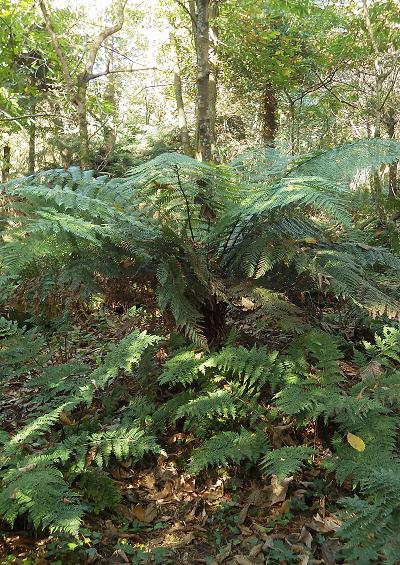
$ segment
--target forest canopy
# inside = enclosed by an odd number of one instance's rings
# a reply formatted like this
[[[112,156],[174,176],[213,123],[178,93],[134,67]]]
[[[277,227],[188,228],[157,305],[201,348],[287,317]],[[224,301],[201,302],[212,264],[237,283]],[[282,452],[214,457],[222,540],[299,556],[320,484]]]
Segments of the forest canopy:
[[[397,0],[1,0],[0,7],[0,547],[1,562],[29,565],[90,563],[263,565],[268,564],[400,563],[400,182],[398,166],[400,159],[400,12]]]

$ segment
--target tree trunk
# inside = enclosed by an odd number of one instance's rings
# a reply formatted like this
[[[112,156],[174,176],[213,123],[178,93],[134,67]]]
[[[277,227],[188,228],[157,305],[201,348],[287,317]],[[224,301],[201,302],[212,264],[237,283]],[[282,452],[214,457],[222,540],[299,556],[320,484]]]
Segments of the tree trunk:
[[[210,17],[211,21],[210,30],[210,50],[209,57],[210,63],[209,86],[209,109],[210,131],[213,155],[215,156],[216,152],[216,133],[215,128],[217,112],[217,102],[218,86],[219,72],[218,49],[218,38],[219,32],[216,20],[219,14],[219,7],[218,0],[212,0],[210,7]]]
[[[34,118],[29,127],[29,144],[28,167],[28,175],[34,174],[35,170],[36,158],[36,122]]]
[[[177,107],[178,121],[182,146],[184,153],[189,156],[193,155],[187,123],[183,97],[181,76],[180,71],[179,59],[176,36],[171,32],[170,39],[172,48],[174,80],[174,90],[176,103]]]
[[[1,177],[2,183],[6,183],[9,179],[10,170],[11,158],[11,147],[7,144],[6,144],[3,149],[3,157],[2,172]]]
[[[209,61],[209,0],[197,0],[196,22],[195,31],[196,32],[195,39],[197,59],[197,121],[196,134],[197,158],[203,161],[211,161],[212,157],[212,143],[210,126],[209,103],[210,68]]]
[[[116,141],[116,122],[117,112],[116,89],[116,75],[110,72],[106,77],[106,86],[104,96],[105,101],[107,102],[110,109],[110,115],[109,120],[104,129],[104,146],[106,159],[111,154],[114,149]],[[114,61],[114,55],[113,46],[114,42],[112,36],[109,40],[110,47],[107,67],[112,69]]]
[[[261,134],[263,143],[272,147],[275,145],[275,140],[277,129],[277,100],[271,83],[267,82],[265,84],[262,102],[262,129]]]
[[[79,158],[82,169],[90,169],[91,165],[90,160],[89,140],[87,116],[87,84],[85,77],[81,77],[78,82],[78,86],[76,95],[74,98],[74,103],[76,110],[79,134]]]
[[[389,173],[388,186],[389,198],[397,198],[398,190],[398,160],[389,165]],[[386,118],[385,123],[387,130],[388,137],[391,139],[395,137],[395,127],[397,122],[395,118],[395,113],[393,108],[390,108],[387,114]]]

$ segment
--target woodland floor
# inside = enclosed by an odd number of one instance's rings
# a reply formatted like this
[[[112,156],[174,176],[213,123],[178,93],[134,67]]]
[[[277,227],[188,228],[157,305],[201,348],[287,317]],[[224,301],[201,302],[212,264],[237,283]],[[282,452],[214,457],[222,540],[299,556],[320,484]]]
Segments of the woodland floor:
[[[0,562],[26,565],[92,563],[174,564],[245,565],[288,563],[334,565],[340,544],[334,535],[340,523],[335,515],[337,499],[349,493],[351,487],[345,484],[339,492],[335,482],[319,465],[317,456],[313,467],[279,484],[239,467],[222,474],[211,472],[197,479],[179,470],[186,451],[190,448],[190,434],[177,430],[165,430],[164,445],[168,446],[168,455],[150,458],[139,465],[131,466],[129,461],[123,464],[114,461],[110,473],[119,486],[123,497],[117,511],[92,515],[85,521],[82,541],[73,542],[67,538],[28,533],[20,521],[12,531],[0,523]],[[107,316],[83,319],[57,354],[62,362],[77,356],[84,361],[94,363],[109,344],[122,338],[133,326],[120,315],[107,313]],[[35,403],[22,378],[10,383],[0,401],[0,428],[9,432],[21,427],[27,414],[35,409]],[[277,445],[308,442],[321,454],[326,447],[324,440],[312,426],[305,432],[309,437],[296,438],[292,430],[290,436],[282,425],[273,430],[271,441]],[[146,309],[147,315],[141,318],[139,327],[155,333],[168,331],[168,321],[161,318],[157,312]],[[127,394],[135,394],[135,382],[124,377],[114,383],[113,387],[124,386]],[[157,353],[160,363],[166,355],[161,346]],[[346,367],[350,377],[352,368]]]

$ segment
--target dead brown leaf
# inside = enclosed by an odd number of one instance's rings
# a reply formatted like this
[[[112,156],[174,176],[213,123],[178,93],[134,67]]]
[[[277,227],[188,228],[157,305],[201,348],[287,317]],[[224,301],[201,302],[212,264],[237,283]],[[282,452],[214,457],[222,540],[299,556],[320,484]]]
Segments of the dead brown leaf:
[[[304,525],[300,533],[298,541],[302,542],[303,543],[310,549],[312,544],[313,538],[311,534]]]
[[[132,515],[138,520],[144,523],[149,523],[153,522],[157,515],[157,509],[156,504],[151,503],[145,507],[139,504],[132,508]]]
[[[247,556],[241,555],[235,555],[234,558],[239,565],[255,565],[254,561],[251,560],[246,557]]]
[[[382,366],[378,361],[374,360],[373,360],[360,372],[360,376],[362,380],[372,377],[377,378],[384,373],[384,370]]]
[[[306,524],[307,527],[311,529],[320,533],[327,533],[338,530],[341,525],[341,523],[336,517],[332,516],[327,516],[323,519],[318,512],[314,517],[312,521]]]
[[[270,500],[269,505],[272,506],[280,502],[285,501],[289,484],[293,480],[293,476],[285,478],[281,481],[276,477],[278,476],[273,475],[271,480],[270,493]]]
[[[127,555],[126,554],[122,549],[117,549],[112,555],[107,562],[111,565],[119,565],[125,563],[130,563],[130,561]]]

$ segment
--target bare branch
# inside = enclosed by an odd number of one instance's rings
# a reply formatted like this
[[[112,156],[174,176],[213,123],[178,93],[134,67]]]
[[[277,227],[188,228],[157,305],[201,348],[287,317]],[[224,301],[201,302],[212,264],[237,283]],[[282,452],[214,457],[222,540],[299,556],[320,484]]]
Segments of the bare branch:
[[[21,116],[15,117],[11,117],[1,118],[0,116],[0,122],[18,121],[24,119],[42,117],[59,117],[59,115],[57,114],[48,114],[44,113],[42,114],[29,114]]]
[[[93,75],[93,69],[99,49],[103,42],[109,37],[113,35],[122,29],[124,21],[124,13],[127,0],[120,0],[118,10],[118,17],[117,21],[114,25],[107,28],[100,32],[93,42],[90,48],[86,58],[85,71],[87,75]]]
[[[197,27],[197,25],[195,17],[193,11],[193,9],[189,9],[182,0],[175,0],[176,3],[188,14],[191,19],[192,23],[192,26]]]
[[[157,67],[146,67],[142,68],[133,68],[111,69],[113,70],[107,69],[98,73],[92,74],[86,77],[86,82],[93,80],[102,76],[106,76],[110,74],[122,73],[126,73],[141,72],[153,70],[158,70]]]

